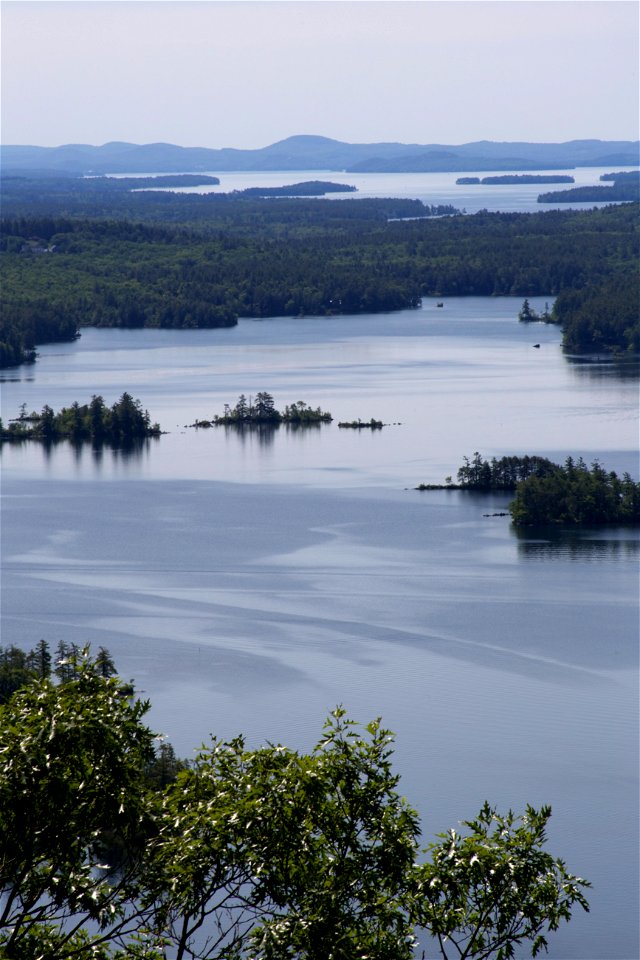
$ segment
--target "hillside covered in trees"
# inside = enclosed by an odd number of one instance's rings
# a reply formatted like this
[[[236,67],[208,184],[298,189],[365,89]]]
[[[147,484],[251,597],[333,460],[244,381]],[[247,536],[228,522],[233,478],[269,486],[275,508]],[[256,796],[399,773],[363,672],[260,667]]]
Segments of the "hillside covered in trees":
[[[558,319],[568,331],[567,347],[577,350],[637,350],[639,318],[629,315],[638,284],[638,208],[633,203],[584,212],[554,211],[532,214],[479,213],[469,217],[411,200],[376,199],[338,200],[137,192],[100,184],[101,178],[83,181],[61,180],[8,180],[0,233],[2,312],[0,331],[0,364],[7,365],[33,358],[38,343],[73,338],[84,325],[135,327],[212,327],[234,325],[238,318],[379,312],[416,307],[424,296],[558,295]],[[596,310],[599,322],[589,319]]]
[[[640,170],[604,174],[600,177],[600,181],[611,182],[611,186],[589,185],[563,190],[541,194],[538,198],[538,202],[542,203],[549,202],[553,203],[594,202],[603,202],[608,203],[634,201],[640,200]]]
[[[154,191],[137,193],[119,191],[129,205],[119,220],[111,202],[95,207],[91,220],[73,210],[67,215],[11,213],[12,201],[5,203],[0,240],[2,311],[0,331],[0,363],[6,366],[33,358],[36,344],[73,338],[83,326],[212,327],[234,325],[239,317],[295,316],[386,311],[418,306],[423,296],[559,295],[558,319],[566,328],[569,349],[638,349],[638,318],[632,311],[638,285],[638,210],[631,204],[584,212],[554,211],[537,214],[481,214],[432,218],[420,201],[267,199],[195,197]],[[160,210],[179,210],[183,223],[155,222]],[[189,219],[206,199],[207,215]]]

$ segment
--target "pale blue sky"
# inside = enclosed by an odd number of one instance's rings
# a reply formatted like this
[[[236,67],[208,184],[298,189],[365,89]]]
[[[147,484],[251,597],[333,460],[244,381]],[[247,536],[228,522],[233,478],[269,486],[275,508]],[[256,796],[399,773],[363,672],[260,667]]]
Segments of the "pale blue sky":
[[[437,0],[285,0],[138,0],[78,1],[2,0],[2,143],[40,144],[167,141],[189,146],[256,148],[297,133],[314,133],[352,142],[382,141],[460,143],[478,139],[560,141],[578,138],[631,139],[638,138],[638,3],[634,0]]]

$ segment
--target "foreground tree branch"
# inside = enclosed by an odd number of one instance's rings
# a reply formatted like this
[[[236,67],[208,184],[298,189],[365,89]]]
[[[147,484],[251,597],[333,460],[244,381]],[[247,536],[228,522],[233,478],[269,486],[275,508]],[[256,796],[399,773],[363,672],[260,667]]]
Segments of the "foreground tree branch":
[[[533,956],[546,947],[548,933],[570,918],[575,905],[587,910],[586,883],[543,850],[550,808],[502,816],[487,804],[461,834],[451,830],[421,852],[418,816],[397,791],[399,778],[392,769],[393,737],[377,720],[363,728],[347,718],[342,707],[330,714],[317,747],[306,755],[275,744],[249,751],[241,737],[226,743],[213,738],[191,765],[155,754],[153,733],[143,723],[148,706],[106,669],[108,650],[93,660],[86,649],[56,668],[57,678],[26,672],[23,685],[0,707],[0,957],[10,960],[125,960],[372,960],[409,960],[415,955],[417,931],[426,931],[438,941],[443,958],[508,960],[516,945],[529,944]],[[164,765],[160,778],[153,761]]]

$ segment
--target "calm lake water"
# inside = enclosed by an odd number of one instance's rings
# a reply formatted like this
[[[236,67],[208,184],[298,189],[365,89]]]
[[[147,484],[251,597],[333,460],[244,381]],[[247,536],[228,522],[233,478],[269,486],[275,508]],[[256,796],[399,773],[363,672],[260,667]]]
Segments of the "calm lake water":
[[[638,531],[603,530],[517,536],[502,512],[508,497],[414,490],[419,481],[440,482],[477,449],[485,456],[521,453],[599,458],[605,467],[638,476],[638,379],[605,363],[578,363],[562,356],[557,328],[517,323],[518,299],[452,299],[414,311],[356,318],[247,320],[227,331],[85,331],[76,343],[42,347],[36,365],[4,372],[1,385],[4,419],[49,403],[54,409],[99,392],[110,405],[126,388],[168,432],[135,454],[60,445],[47,452],[34,444],[2,449],[3,643],[30,647],[41,638],[108,646],[119,668],[152,700],[151,725],[166,733],[180,755],[188,756],[212,732],[227,738],[243,731],[255,746],[269,738],[306,749],[318,738],[324,716],[339,702],[362,722],[379,715],[397,735],[396,763],[403,792],[421,813],[424,839],[474,815],[486,798],[502,809],[551,803],[550,849],[593,883],[591,914],[579,916],[551,940],[551,960],[633,960],[638,958]],[[308,430],[240,434],[224,428],[197,430],[184,426],[266,389],[280,407],[299,399],[331,411],[336,422]],[[388,423],[380,432],[340,430],[337,420],[373,417]]]
[[[608,182],[600,183],[600,175],[638,168],[614,166],[567,169],[529,171],[534,174],[565,175],[574,177],[574,184],[488,184],[464,185],[455,183],[458,177],[503,175],[511,171],[483,171],[459,173],[352,173],[328,170],[243,172],[233,171],[212,173],[220,179],[219,185],[177,188],[173,192],[202,193],[222,193],[254,187],[278,187],[313,180],[326,180],[356,187],[358,192],[327,194],[327,199],[406,197],[419,199],[428,204],[450,204],[471,214],[482,210],[512,212],[532,212],[553,209],[589,209],[606,203],[581,202],[539,204],[537,200],[538,194],[575,187],[595,185],[608,186]],[[120,176],[145,176],[150,174],[120,174]]]

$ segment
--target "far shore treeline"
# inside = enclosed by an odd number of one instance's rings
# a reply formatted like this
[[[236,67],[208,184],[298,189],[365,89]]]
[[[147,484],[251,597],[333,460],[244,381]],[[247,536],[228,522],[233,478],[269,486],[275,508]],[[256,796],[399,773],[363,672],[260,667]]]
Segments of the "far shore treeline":
[[[0,331],[0,366],[34,359],[37,344],[74,338],[83,326],[195,328],[231,326],[241,317],[353,314],[415,308],[425,296],[557,296],[551,318],[563,326],[565,347],[572,352],[640,352],[638,249],[638,205],[632,203],[585,211],[461,214],[450,207],[434,206],[408,199],[311,199],[228,194],[183,194],[153,190],[132,191],[107,178],[39,177],[8,177],[3,183],[3,218],[0,224],[0,277],[2,284]]]

